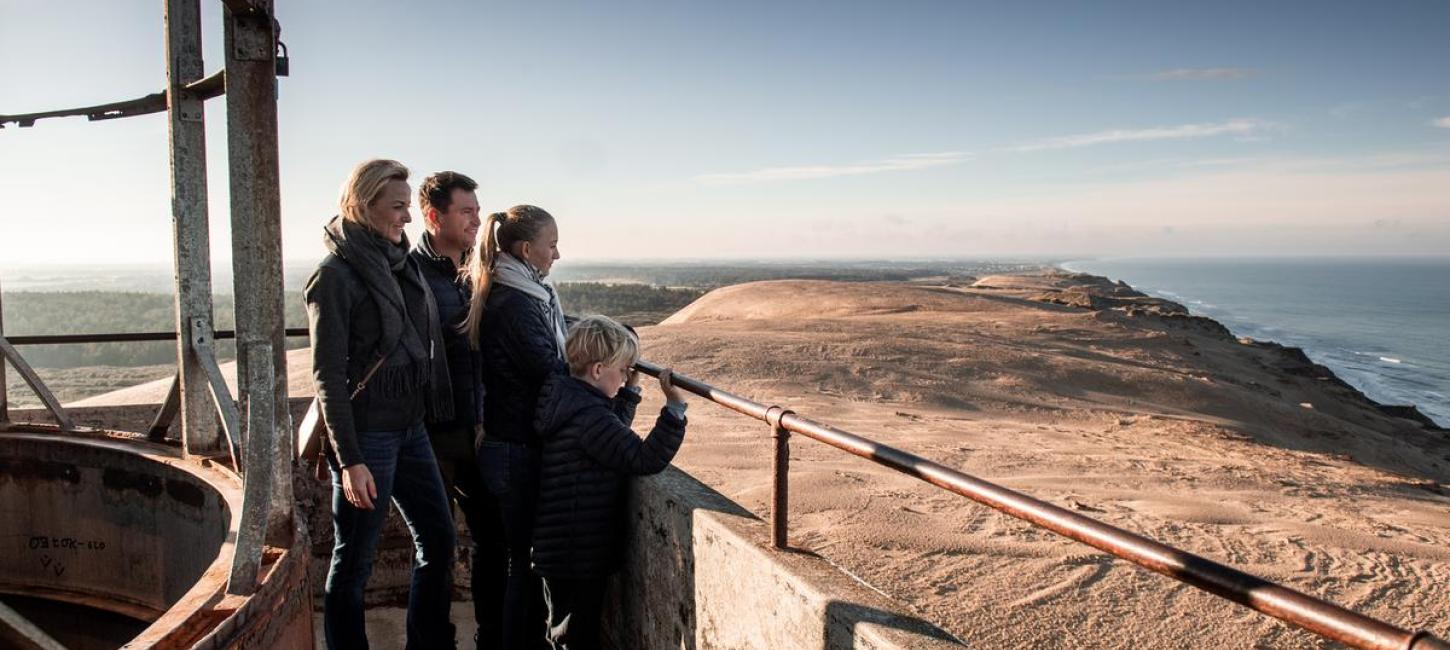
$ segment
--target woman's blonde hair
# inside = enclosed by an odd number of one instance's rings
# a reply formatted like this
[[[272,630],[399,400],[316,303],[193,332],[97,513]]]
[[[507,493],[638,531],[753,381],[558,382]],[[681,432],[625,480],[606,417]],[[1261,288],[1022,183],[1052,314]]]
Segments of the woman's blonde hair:
[[[632,365],[638,360],[639,350],[638,341],[632,332],[616,321],[602,315],[591,315],[580,318],[570,327],[565,348],[565,355],[571,374],[582,377],[591,365],[597,362],[612,366],[626,364]]]
[[[389,182],[396,180],[407,181],[410,171],[398,161],[386,159],[372,159],[359,164],[352,171],[342,188],[339,200],[340,213],[343,218],[375,231],[374,225],[367,221],[366,208],[377,200]]]
[[[499,254],[504,251],[509,251],[515,243],[535,240],[547,226],[554,223],[554,218],[542,208],[530,205],[516,205],[503,212],[491,213],[486,219],[482,228],[482,241],[475,247],[463,276],[471,285],[471,295],[468,314],[462,325],[462,329],[473,346],[477,347],[484,308],[491,286],[493,269]]]

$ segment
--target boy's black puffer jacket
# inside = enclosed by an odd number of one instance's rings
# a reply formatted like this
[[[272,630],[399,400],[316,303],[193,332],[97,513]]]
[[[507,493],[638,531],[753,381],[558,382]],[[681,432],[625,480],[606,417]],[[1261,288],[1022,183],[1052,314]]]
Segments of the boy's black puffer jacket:
[[[567,368],[550,324],[547,305],[512,287],[494,283],[488,296],[481,326],[479,346],[484,368],[484,434],[487,439],[538,447],[539,441],[534,425],[534,411],[538,403],[539,388],[548,376],[555,374],[567,375]]]
[[[628,427],[640,398],[634,391],[621,390],[613,402],[590,384],[566,375],[550,376],[541,390],[535,425],[543,440],[539,499],[534,532],[533,564],[537,573],[546,577],[581,579],[604,577],[618,569],[623,559],[625,514],[624,509],[627,476],[655,474],[665,469],[683,442],[686,421],[663,409],[648,437],[642,440]]]

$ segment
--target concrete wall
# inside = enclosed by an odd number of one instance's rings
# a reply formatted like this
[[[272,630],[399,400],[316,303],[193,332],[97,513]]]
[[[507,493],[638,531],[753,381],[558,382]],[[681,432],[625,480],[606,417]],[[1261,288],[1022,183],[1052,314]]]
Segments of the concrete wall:
[[[905,608],[852,578],[818,556],[804,551],[777,551],[769,546],[768,525],[687,474],[671,468],[661,475],[634,481],[630,507],[631,535],[626,569],[613,580],[606,619],[607,634],[616,648],[958,648],[962,646],[941,629],[905,613]]]

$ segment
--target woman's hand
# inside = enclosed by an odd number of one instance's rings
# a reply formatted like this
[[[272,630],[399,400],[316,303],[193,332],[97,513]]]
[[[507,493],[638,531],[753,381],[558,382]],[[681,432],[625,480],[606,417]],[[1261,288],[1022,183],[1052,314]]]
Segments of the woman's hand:
[[[672,382],[672,369],[666,368],[659,373],[659,381],[661,390],[668,402],[681,403],[685,402],[683,393],[680,389],[674,386]]]
[[[358,463],[344,468],[342,474],[342,484],[345,497],[350,504],[362,510],[372,510],[377,496],[377,490],[371,473],[365,464]]]

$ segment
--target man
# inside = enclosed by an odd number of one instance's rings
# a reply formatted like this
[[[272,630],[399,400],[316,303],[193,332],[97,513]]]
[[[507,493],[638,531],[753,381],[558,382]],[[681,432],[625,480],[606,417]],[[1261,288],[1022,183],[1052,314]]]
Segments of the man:
[[[468,312],[470,288],[459,272],[475,243],[481,223],[475,181],[462,174],[446,170],[425,178],[418,189],[418,201],[426,230],[411,254],[417,259],[436,299],[453,387],[455,419],[426,424],[447,492],[462,513],[475,545],[471,555],[471,579],[477,628],[475,637],[479,648],[496,647],[501,639],[502,596],[506,577],[506,558],[498,511],[490,494],[480,484],[474,452],[475,429],[482,421],[483,386],[481,357],[469,344],[459,327]]]

